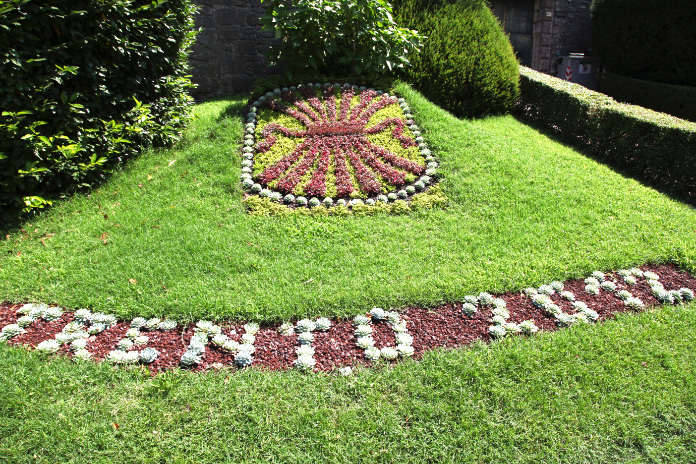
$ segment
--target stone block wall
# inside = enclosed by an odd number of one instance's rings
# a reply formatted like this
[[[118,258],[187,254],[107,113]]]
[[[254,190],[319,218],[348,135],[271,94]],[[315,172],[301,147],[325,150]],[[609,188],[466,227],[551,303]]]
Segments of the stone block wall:
[[[205,100],[219,96],[249,91],[254,79],[277,71],[268,67],[265,59],[264,52],[274,40],[270,33],[261,31],[260,17],[264,12],[265,7],[257,0],[196,0],[199,10],[196,20],[196,28],[201,28],[190,57],[192,79],[199,87],[191,93],[197,101]]]

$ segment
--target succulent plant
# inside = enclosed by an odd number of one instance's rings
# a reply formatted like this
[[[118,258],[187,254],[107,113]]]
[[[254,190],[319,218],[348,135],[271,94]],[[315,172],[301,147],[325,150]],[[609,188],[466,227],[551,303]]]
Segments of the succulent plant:
[[[281,193],[279,192],[271,192],[269,196],[269,199],[275,202],[277,202],[279,203],[283,201],[283,197]]]
[[[497,315],[492,317],[491,322],[496,325],[504,325],[506,321],[507,320],[503,317],[499,315]]]
[[[78,349],[74,352],[73,357],[74,360],[79,360],[84,361],[89,360],[92,356],[90,352],[85,349]]]
[[[632,276],[632,274],[630,270],[625,269],[617,271],[617,274],[625,278],[625,277]]]
[[[555,291],[560,293],[561,292],[564,290],[564,285],[562,282],[558,281],[554,281],[549,284]]]
[[[236,352],[239,346],[239,343],[233,340],[227,339],[221,346],[221,350],[228,352]]]
[[[396,344],[402,344],[411,345],[413,342],[413,336],[407,333],[400,333],[396,335]]]
[[[245,351],[239,350],[235,356],[235,364],[241,368],[250,366],[253,362],[253,357],[251,352],[245,350]]]
[[[507,335],[507,331],[503,326],[499,325],[493,325],[488,328],[489,334],[494,338],[501,338],[506,336]]]
[[[485,306],[492,305],[493,303],[494,298],[491,294],[486,292],[483,292],[478,295],[478,300],[480,304]]]
[[[477,306],[478,304],[478,299],[476,296],[470,295],[468,295],[464,297],[464,302],[467,303]]]
[[[296,199],[296,197],[295,196],[291,194],[288,194],[283,197],[283,201],[288,204],[291,204],[295,203]]]
[[[155,361],[155,360],[159,355],[159,351],[154,348],[150,347],[142,350],[139,354],[139,361],[146,364],[149,364]]]
[[[152,331],[157,330],[161,322],[162,321],[158,318],[150,318],[152,319],[148,319],[145,325],[145,328]]]
[[[613,292],[615,291],[617,287],[615,283],[611,281],[605,281],[600,284],[600,288],[607,291]]]
[[[0,333],[0,341],[6,341],[12,338],[21,334],[25,333],[25,330],[18,324],[10,324],[5,326]]]
[[[55,335],[55,339],[58,343],[62,345],[63,344],[69,343],[74,340],[74,338],[71,333],[61,332]]]
[[[293,324],[288,322],[285,322],[280,325],[277,330],[281,334],[287,336],[294,335],[295,331]]]
[[[93,313],[92,324],[103,324],[107,328],[114,326],[118,322],[115,316],[102,313]]]
[[[27,303],[22,306],[17,310],[17,314],[26,315],[28,315],[30,312],[36,308],[36,305],[32,303]]]
[[[305,355],[299,356],[295,362],[295,366],[298,370],[303,371],[310,371],[315,367],[316,361],[312,356]]]
[[[391,192],[387,194],[387,196],[388,200],[392,201],[396,201],[398,198],[397,194],[393,192]]]
[[[584,280],[584,281],[586,285],[595,286],[597,286],[598,287],[600,283],[599,280],[593,277],[589,277]]]
[[[309,319],[303,319],[299,321],[298,321],[296,326],[295,328],[296,332],[301,333],[310,332],[315,330],[316,326],[315,322]]]
[[[305,197],[301,196],[296,198],[296,204],[299,206],[306,206],[308,203],[307,199]]]
[[[28,316],[23,316],[17,319],[17,323],[20,327],[25,328],[32,324],[35,320],[35,319],[30,316],[26,315]]]
[[[592,277],[593,277],[599,281],[601,281],[605,279],[605,274],[600,271],[595,271],[592,273]]]
[[[638,268],[634,268],[636,267],[629,269],[629,270],[634,276],[638,277],[642,277],[643,275],[643,271]]]
[[[298,342],[301,344],[311,344],[311,343],[314,339],[314,334],[311,332],[303,332],[298,335]]]
[[[130,339],[132,340],[139,336],[140,336],[140,331],[138,328],[134,328],[132,327],[128,329],[125,335],[125,337]]]
[[[658,281],[653,280],[649,280],[648,282],[647,280],[648,285],[651,289],[652,292],[661,291],[659,290],[664,290],[663,284]]]
[[[373,347],[374,347],[375,343],[374,339],[370,336],[369,335],[367,336],[363,336],[358,338],[356,344],[359,348],[363,349],[367,349]]]
[[[196,364],[200,363],[202,360],[202,355],[196,351],[188,349],[181,357],[180,364],[187,367]]]
[[[43,317],[44,313],[48,310],[48,306],[44,304],[38,304],[34,305],[31,305],[27,314],[35,319],[38,319]]]
[[[509,312],[504,308],[498,307],[494,307],[492,310],[493,315],[502,317],[504,319],[508,319],[510,316]]]
[[[572,325],[575,321],[574,317],[566,313],[562,313],[555,314],[556,323],[558,326],[565,327]]]
[[[574,323],[578,322],[588,324],[589,322],[587,315],[584,313],[577,313],[570,316],[574,319]]]
[[[135,317],[131,322],[130,327],[138,329],[142,328],[146,325],[147,321],[148,320],[142,317]]]
[[[502,309],[506,308],[507,304],[505,300],[501,298],[494,298],[492,303],[493,307],[498,309]]]
[[[521,330],[519,327],[519,325],[511,322],[507,322],[502,325],[505,329],[508,334],[516,334],[521,332]]]
[[[530,297],[538,293],[537,289],[532,287],[528,287],[523,290],[523,293]]]
[[[654,295],[660,302],[665,303],[673,304],[674,300],[673,296],[670,292],[663,290],[658,290],[654,292]]]
[[[670,290],[669,293],[670,293],[675,304],[677,303],[681,303],[682,299],[681,298],[681,292],[678,290]]]
[[[244,329],[246,334],[250,334],[254,335],[258,333],[259,329],[259,324],[252,322],[244,325]]]
[[[36,348],[36,351],[44,353],[53,353],[57,352],[61,345],[55,339],[49,339],[51,340],[46,340],[39,343]]]
[[[380,356],[386,360],[391,361],[392,361],[399,357],[399,353],[395,348],[391,347],[385,347],[380,350]]]
[[[630,298],[632,297],[632,295],[629,291],[625,290],[621,290],[617,292],[616,291],[616,296],[620,299],[626,301]]]
[[[531,320],[526,320],[517,325],[519,326],[520,332],[529,335],[531,335],[535,333],[539,330],[534,321],[530,319]]]
[[[370,361],[374,362],[380,359],[381,353],[379,349],[375,347],[371,347],[365,350],[365,357]]]
[[[374,320],[386,320],[387,316],[385,312],[382,308],[375,307],[370,310],[370,314]]]
[[[649,271],[644,271],[643,273],[643,277],[648,280],[659,280],[659,275],[653,272]]]
[[[148,342],[149,341],[149,337],[144,335],[143,335],[136,337],[133,341],[134,345],[137,346],[145,346]]]
[[[639,309],[643,307],[644,303],[638,298],[634,297],[630,297],[626,299],[625,300],[625,305],[630,307],[634,309]]]
[[[463,303],[462,306],[462,310],[463,314],[467,316],[471,316],[477,312],[477,310],[476,306],[470,303]]]
[[[392,324],[391,327],[394,332],[399,333],[407,332],[407,322],[404,320],[402,320],[397,323]]]
[[[373,328],[369,325],[360,325],[356,327],[355,333],[358,338],[361,337],[367,336],[372,334]]]
[[[317,319],[315,323],[316,329],[317,330],[323,332],[327,331],[331,328],[332,322],[327,318],[322,317]]]
[[[595,311],[591,309],[588,308],[587,310],[583,311],[580,312],[585,315],[590,321],[595,322],[599,319],[599,314]]]
[[[127,338],[125,338],[120,340],[117,344],[117,349],[122,351],[126,351],[130,349],[133,345],[133,341]]]
[[[88,340],[84,338],[80,338],[72,341],[70,345],[70,349],[74,351],[81,349],[85,349],[87,345],[88,341]]]
[[[555,316],[556,315],[562,312],[559,306],[553,303],[549,303],[542,309],[544,309],[550,314]]]
[[[310,207],[316,207],[320,205],[321,203],[319,199],[315,197],[312,197],[309,201],[309,203],[308,203]]]
[[[586,285],[585,288],[586,293],[594,295],[598,295],[600,291],[600,286]]]
[[[63,316],[63,311],[61,308],[57,307],[49,307],[49,308],[45,310],[42,316],[43,319],[48,322],[54,321],[58,319]]]
[[[107,328],[105,324],[95,323],[97,324],[93,324],[88,328],[87,332],[91,335],[95,335],[98,334],[102,332]]]
[[[633,275],[624,277],[624,280],[626,284],[631,285],[635,285],[637,282],[637,280]]]
[[[680,295],[681,295],[681,299],[686,302],[694,300],[694,293],[695,292],[690,289],[684,287],[679,289]]]
[[[310,346],[312,345],[301,345],[300,347],[296,349],[296,353],[298,357],[303,356],[314,356],[315,352],[315,349]]]
[[[228,336],[224,334],[217,334],[212,338],[212,342],[215,346],[219,347],[222,347],[228,340]]]
[[[540,293],[536,293],[538,294],[534,294],[531,298],[533,303],[536,307],[543,308],[552,302],[548,295]]]
[[[75,321],[76,321],[82,324],[88,324],[91,322],[92,314],[90,310],[86,309],[79,309],[75,311],[73,316]]]
[[[356,315],[353,320],[353,324],[357,326],[370,324],[369,323],[371,318],[365,315]]]
[[[241,335],[241,340],[243,344],[252,344],[256,341],[256,336],[252,334],[248,333],[244,333],[246,334]]]
[[[255,194],[256,194],[260,193],[263,189],[261,185],[257,183],[254,183],[250,189],[251,192]]]
[[[202,340],[201,339],[196,337],[192,337],[187,350],[192,351],[197,353],[200,355],[204,354],[207,340],[208,339]]]
[[[552,295],[556,292],[554,288],[550,285],[544,284],[545,285],[541,285],[538,289],[538,293],[543,294],[548,296]]]
[[[243,351],[253,354],[255,353],[256,349],[253,344],[246,344],[242,343],[241,345],[240,343],[237,350],[240,352]]]
[[[575,310],[578,311],[585,311],[589,309],[589,308],[586,303],[585,303],[581,301],[574,301],[572,305]]]
[[[397,324],[401,322],[401,317],[398,312],[394,311],[388,311],[384,314],[387,318],[387,322],[391,324]]]
[[[168,331],[176,329],[177,325],[176,321],[168,319],[167,319],[159,323],[158,330]]]

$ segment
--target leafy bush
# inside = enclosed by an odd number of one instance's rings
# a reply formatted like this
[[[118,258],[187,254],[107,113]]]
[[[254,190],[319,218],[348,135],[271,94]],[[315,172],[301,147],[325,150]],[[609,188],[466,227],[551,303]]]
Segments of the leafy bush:
[[[195,9],[190,0],[17,0],[0,5],[0,109],[0,208],[10,205],[41,206],[47,202],[40,196],[86,186],[98,181],[116,165],[139,152],[142,145],[165,144],[177,139],[187,116],[187,106],[192,102],[186,92],[192,85],[186,73],[188,49],[194,38],[192,15]]]
[[[272,65],[283,63],[288,79],[312,78],[317,74],[328,75],[343,75],[351,78],[363,76],[375,77],[403,68],[409,64],[407,54],[420,49],[422,38],[417,32],[397,27],[392,17],[390,4],[385,0],[297,0],[291,3],[283,0],[260,0],[269,2],[267,12],[261,19],[264,29],[272,32],[282,41],[280,45],[272,48],[269,55]]]
[[[597,90],[610,96],[618,101],[633,104],[658,111],[667,113],[677,117],[696,122],[696,87],[671,85],[630,78],[607,72],[602,74]]]
[[[462,0],[454,4],[444,1],[402,0],[394,4],[398,22],[405,27],[417,29],[428,37],[421,53],[410,55],[411,67],[407,69],[405,79],[435,103],[459,116],[471,117],[506,112],[514,107],[519,93],[518,66],[512,47],[499,24],[484,1],[478,0]]]
[[[625,76],[652,81],[680,85],[694,85],[694,76],[696,72],[696,42],[693,31],[696,20],[696,3],[692,0],[673,0],[666,2],[659,0],[593,0],[592,5],[593,43],[595,50],[602,58],[609,71]]]
[[[605,95],[545,74],[521,66],[521,97],[519,108],[523,116],[549,129],[563,139],[584,149],[597,158],[619,168],[641,180],[660,187],[685,199],[696,205],[696,158],[693,153],[696,146],[696,124],[637,106],[618,103]]]

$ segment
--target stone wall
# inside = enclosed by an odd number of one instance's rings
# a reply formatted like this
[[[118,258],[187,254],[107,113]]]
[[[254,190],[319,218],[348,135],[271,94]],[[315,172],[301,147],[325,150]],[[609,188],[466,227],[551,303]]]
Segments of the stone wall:
[[[214,97],[249,91],[254,79],[275,72],[266,65],[264,52],[274,40],[270,33],[262,32],[259,18],[265,11],[259,0],[195,0],[200,9],[196,18],[196,28],[201,28],[190,57],[192,79],[199,87],[191,94],[198,100],[206,100]]]
[[[533,38],[534,46],[532,68],[549,74],[556,75],[557,67],[557,57],[573,53],[587,52],[591,45],[591,17],[590,10],[591,0],[536,0]]]

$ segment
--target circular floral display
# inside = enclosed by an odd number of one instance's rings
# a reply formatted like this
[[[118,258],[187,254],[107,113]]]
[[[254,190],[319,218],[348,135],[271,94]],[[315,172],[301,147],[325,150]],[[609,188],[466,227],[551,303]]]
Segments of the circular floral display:
[[[276,201],[302,206],[372,204],[378,201],[386,202],[404,199],[427,188],[437,174],[437,163],[424,141],[405,100],[383,92],[347,84],[327,84],[302,85],[275,90],[253,102],[247,119],[242,174],[243,187],[249,192]]]

